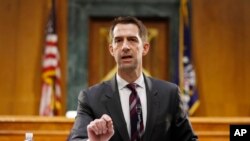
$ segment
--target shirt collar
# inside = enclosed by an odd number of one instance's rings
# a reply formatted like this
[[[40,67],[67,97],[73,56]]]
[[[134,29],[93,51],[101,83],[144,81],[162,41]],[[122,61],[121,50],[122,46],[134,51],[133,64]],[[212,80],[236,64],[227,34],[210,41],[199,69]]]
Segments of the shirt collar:
[[[118,75],[118,73],[116,73],[116,77],[119,91],[120,90],[124,88],[125,86],[126,88],[127,83],[128,85],[129,83]],[[141,74],[137,80],[133,82],[136,83],[138,85],[140,85],[138,86],[144,88],[145,87],[144,80],[142,72]]]

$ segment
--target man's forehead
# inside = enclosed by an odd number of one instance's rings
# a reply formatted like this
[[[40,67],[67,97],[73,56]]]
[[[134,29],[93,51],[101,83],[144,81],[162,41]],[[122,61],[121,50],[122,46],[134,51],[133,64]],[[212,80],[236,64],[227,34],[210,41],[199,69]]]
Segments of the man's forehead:
[[[121,29],[124,33],[124,29],[126,31],[127,30],[131,30],[139,32],[139,30],[137,26],[137,25],[130,23],[128,24],[117,24],[114,28],[113,32],[121,31]]]
[[[114,29],[113,32],[114,37],[121,36],[139,36],[139,31],[138,27],[134,24],[117,24]]]

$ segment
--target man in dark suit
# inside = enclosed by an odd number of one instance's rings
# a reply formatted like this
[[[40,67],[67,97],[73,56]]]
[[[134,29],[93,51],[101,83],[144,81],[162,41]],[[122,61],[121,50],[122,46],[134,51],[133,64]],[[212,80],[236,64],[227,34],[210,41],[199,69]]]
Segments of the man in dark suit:
[[[70,140],[75,141],[81,141],[85,140],[94,141],[180,141],[196,141],[197,137],[194,133],[186,114],[183,110],[180,98],[180,93],[177,85],[164,81],[155,79],[144,75],[142,71],[142,58],[148,53],[150,46],[147,40],[147,30],[141,21],[133,17],[119,17],[114,20],[110,30],[110,36],[111,42],[109,48],[110,53],[114,58],[117,64],[117,73],[111,80],[103,82],[82,91],[81,92],[78,98],[78,105],[77,114],[73,128],[71,132]]]

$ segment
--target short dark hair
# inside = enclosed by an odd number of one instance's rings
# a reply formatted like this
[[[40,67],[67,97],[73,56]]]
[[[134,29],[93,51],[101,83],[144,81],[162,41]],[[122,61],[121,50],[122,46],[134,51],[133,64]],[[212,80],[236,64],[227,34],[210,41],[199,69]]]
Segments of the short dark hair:
[[[134,24],[138,27],[139,31],[139,35],[142,39],[142,41],[147,41],[148,37],[148,34],[146,26],[141,22],[143,21],[141,21],[135,17],[129,16],[125,16],[127,17],[118,17],[114,19],[111,25],[109,32],[109,36],[110,42],[112,42],[113,36],[113,31],[116,25],[119,24]]]

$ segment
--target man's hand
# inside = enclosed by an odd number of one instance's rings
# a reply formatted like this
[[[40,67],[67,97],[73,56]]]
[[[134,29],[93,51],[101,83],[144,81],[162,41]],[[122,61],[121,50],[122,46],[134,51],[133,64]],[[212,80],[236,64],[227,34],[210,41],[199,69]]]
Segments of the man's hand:
[[[90,122],[90,123],[87,127],[87,129],[89,141],[107,141],[112,137],[114,133],[113,124],[111,117],[105,114],[99,119],[95,119],[95,120]]]

